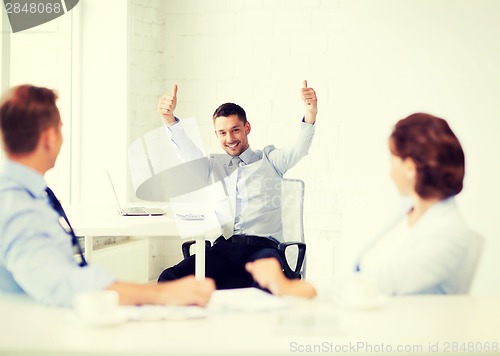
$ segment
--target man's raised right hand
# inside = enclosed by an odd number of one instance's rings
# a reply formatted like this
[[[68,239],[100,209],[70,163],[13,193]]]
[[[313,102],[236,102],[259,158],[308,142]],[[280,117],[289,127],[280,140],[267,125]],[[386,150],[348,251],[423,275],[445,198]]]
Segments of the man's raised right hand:
[[[165,124],[169,126],[175,123],[174,111],[176,107],[177,101],[177,94],[178,88],[177,84],[174,84],[172,90],[171,96],[165,94],[160,98],[157,109],[160,114],[164,120]]]

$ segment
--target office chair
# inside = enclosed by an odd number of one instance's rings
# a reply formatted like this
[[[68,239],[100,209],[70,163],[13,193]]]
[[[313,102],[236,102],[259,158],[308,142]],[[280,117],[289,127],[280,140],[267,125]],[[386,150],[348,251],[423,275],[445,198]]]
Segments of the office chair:
[[[286,277],[294,279],[299,279],[303,277],[305,273],[305,261],[306,245],[304,241],[304,224],[303,220],[304,210],[303,211],[305,186],[304,181],[298,179],[284,179],[282,182],[282,197],[281,201],[282,207],[282,225],[284,242],[280,243],[278,247],[281,256],[285,263],[283,267]]]
[[[287,277],[293,279],[299,279],[303,277],[305,273],[305,261],[306,245],[304,241],[303,209],[305,185],[303,181],[298,179],[282,179],[281,193],[282,225],[284,242],[280,243],[278,247],[279,252],[284,262],[283,270]],[[182,243],[182,252],[185,259],[191,255],[191,246],[196,242],[193,240]],[[230,283],[233,288],[242,287],[235,280]],[[205,240],[205,248],[211,247],[211,243]]]
[[[484,238],[476,232],[472,232],[471,241],[469,248],[463,262],[458,271],[457,276],[460,282],[456,292],[458,294],[468,294],[472,285],[477,267],[479,263],[482,253],[484,245]]]

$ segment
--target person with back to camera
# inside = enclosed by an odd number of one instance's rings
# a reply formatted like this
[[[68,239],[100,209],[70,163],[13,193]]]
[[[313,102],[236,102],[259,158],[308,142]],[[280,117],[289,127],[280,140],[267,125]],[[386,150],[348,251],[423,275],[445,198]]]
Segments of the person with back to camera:
[[[459,211],[454,198],[462,190],[465,171],[465,160],[463,151],[459,141],[445,120],[428,114],[417,113],[397,122],[389,139],[389,147],[391,162],[391,176],[401,195],[411,197],[412,207],[401,212],[394,221],[365,247],[357,261],[356,271],[375,280],[380,292],[389,295],[418,294],[457,294],[462,281],[459,270],[466,256],[473,235]],[[301,281],[289,281],[284,279],[277,263],[272,258],[247,264],[246,268],[260,284],[278,295],[295,295],[311,297],[315,294],[315,288],[311,284]]]
[[[177,281],[155,285],[144,285],[120,282],[105,271],[95,266],[87,265],[79,244],[61,205],[44,180],[45,173],[54,166],[63,141],[61,128],[62,123],[56,103],[57,96],[52,90],[28,85],[22,85],[13,88],[5,94],[0,103],[0,129],[6,160],[0,169],[0,293],[25,294],[46,305],[71,306],[74,296],[81,292],[108,290],[117,291],[121,304],[151,304],[206,305],[215,287],[212,280],[196,281],[193,275]],[[74,258],[73,247],[77,247],[82,260],[79,265]]]
[[[196,168],[199,172],[198,176],[202,177],[208,182],[223,182],[228,192],[228,196],[233,196],[234,203],[225,216],[229,217],[226,221],[219,216],[223,234],[215,240],[214,245],[206,250],[206,275],[214,279],[218,289],[242,287],[249,287],[255,284],[251,276],[245,269],[246,262],[269,257],[275,258],[279,264],[283,263],[278,250],[278,243],[282,242],[281,207],[281,182],[285,173],[302,159],[307,154],[313,138],[317,113],[317,100],[315,91],[304,80],[301,92],[305,110],[298,137],[294,143],[282,148],[267,146],[262,150],[253,150],[248,143],[251,126],[242,107],[233,103],[222,104],[215,111],[212,117],[216,136],[225,154],[209,155],[206,160],[201,160]],[[173,115],[177,104],[177,85],[174,85],[172,95],[163,96],[159,101],[158,110],[172,136],[171,140],[186,162],[193,162],[205,155],[195,146],[183,129],[180,120]],[[164,270],[159,277],[158,281],[173,280],[192,273],[195,268],[195,256],[190,256],[174,266]]]

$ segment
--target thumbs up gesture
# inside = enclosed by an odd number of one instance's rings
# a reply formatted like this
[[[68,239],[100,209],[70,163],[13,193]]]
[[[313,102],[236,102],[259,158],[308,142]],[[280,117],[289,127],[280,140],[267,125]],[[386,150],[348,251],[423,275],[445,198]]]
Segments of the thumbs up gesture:
[[[304,117],[306,122],[313,124],[315,122],[317,113],[318,111],[316,94],[313,88],[309,88],[306,80],[304,80],[301,91],[304,104],[306,108],[306,112]]]
[[[160,98],[157,109],[166,124],[169,126],[175,123],[174,111],[176,107],[177,101],[177,95],[178,87],[176,83],[173,86],[171,95],[165,94]]]

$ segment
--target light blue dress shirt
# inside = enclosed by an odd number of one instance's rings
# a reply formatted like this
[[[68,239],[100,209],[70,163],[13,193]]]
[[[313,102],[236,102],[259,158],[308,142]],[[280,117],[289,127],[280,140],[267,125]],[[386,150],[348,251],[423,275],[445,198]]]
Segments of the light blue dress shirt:
[[[116,280],[105,271],[92,266],[79,267],[73,257],[74,252],[70,237],[59,222],[59,215],[50,205],[46,192],[46,182],[41,174],[21,164],[6,160],[0,170],[0,293],[24,293],[47,305],[71,306],[74,295],[79,292],[104,289]]]
[[[197,175],[205,180],[206,184],[211,184],[222,181],[226,187],[229,201],[233,201],[232,219],[234,219],[234,234],[253,235],[273,238],[281,242],[283,241],[281,219],[281,182],[285,173],[307,155],[314,136],[315,125],[303,122],[298,136],[294,142],[283,148],[276,148],[271,145],[266,147],[262,150],[252,150],[250,147],[239,156],[241,161],[236,172],[232,172],[230,165],[232,157],[228,154],[219,154],[209,155],[207,160],[200,160],[204,155],[189,138],[180,121],[169,127],[172,141],[185,161],[197,161]],[[236,184],[231,184],[231,180],[236,180]],[[220,221],[222,226],[226,221]]]

